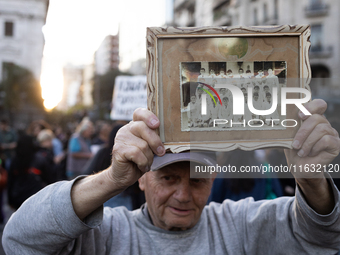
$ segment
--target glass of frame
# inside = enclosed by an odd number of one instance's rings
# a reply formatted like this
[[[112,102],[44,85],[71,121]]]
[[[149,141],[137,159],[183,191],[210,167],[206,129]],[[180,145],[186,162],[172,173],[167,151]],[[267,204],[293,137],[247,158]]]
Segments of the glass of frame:
[[[306,25],[285,26],[253,27],[152,28],[147,28],[147,67],[148,109],[157,115],[161,122],[159,134],[166,148],[174,153],[195,149],[219,151],[227,151],[235,149],[251,150],[268,147],[278,147],[291,148],[292,141],[300,125],[298,114],[299,108],[292,103],[288,104],[284,99],[306,99],[310,93],[309,85],[311,74],[308,53],[309,47],[310,27]],[[291,93],[295,88],[304,89],[305,93]],[[259,115],[257,110],[263,111]]]

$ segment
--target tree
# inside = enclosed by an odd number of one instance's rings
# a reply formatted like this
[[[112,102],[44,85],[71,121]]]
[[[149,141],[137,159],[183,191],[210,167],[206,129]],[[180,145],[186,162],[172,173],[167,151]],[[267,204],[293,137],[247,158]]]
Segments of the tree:
[[[111,109],[111,105],[113,93],[115,78],[120,75],[131,75],[131,74],[119,71],[118,69],[110,69],[106,74],[102,75],[96,75],[94,78],[94,88],[92,93],[93,93],[94,104],[96,107],[95,111],[96,110],[100,119],[106,119],[109,114]]]
[[[41,96],[41,87],[39,81],[35,79],[35,78],[32,72],[25,68],[11,63],[4,63],[3,68],[3,79],[0,83],[0,93],[1,97],[0,108],[3,108],[5,113],[11,118],[15,113],[20,111],[24,111],[28,109],[32,109],[40,111],[44,111],[43,100]]]

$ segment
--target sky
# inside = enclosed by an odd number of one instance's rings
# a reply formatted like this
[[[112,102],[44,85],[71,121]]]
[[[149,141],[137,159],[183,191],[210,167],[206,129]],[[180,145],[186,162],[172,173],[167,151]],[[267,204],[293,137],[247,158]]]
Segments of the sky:
[[[50,4],[47,17],[46,24],[43,28],[45,40],[45,46],[43,56],[42,73],[41,77],[42,95],[45,100],[45,107],[49,109],[54,107],[61,100],[63,83],[62,71],[62,67],[67,64],[78,65],[85,65],[93,63],[93,54],[107,35],[116,35],[119,28],[120,34],[120,56],[121,58],[120,69],[127,70],[132,61],[145,57],[146,53],[145,39],[146,33],[146,27],[159,26],[163,26],[167,18],[172,17],[169,13],[170,4],[171,0],[125,0],[121,1],[115,0],[50,0]]]

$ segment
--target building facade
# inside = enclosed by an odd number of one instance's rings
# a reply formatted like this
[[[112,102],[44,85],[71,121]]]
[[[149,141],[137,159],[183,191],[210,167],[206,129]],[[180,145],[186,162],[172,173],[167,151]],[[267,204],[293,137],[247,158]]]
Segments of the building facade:
[[[46,22],[46,18],[49,2],[48,0],[0,0],[0,66],[0,82],[3,78],[3,71],[5,63],[12,63],[29,69],[34,75],[36,79],[40,79],[41,67],[41,63],[43,54],[44,42],[44,37],[42,32],[42,28]]]
[[[310,24],[311,28],[311,39],[310,60],[312,72],[312,81],[311,86],[314,97],[321,97],[331,102],[340,96],[340,86],[339,82],[340,74],[340,32],[339,28],[340,22],[340,1],[336,0],[302,0],[300,1],[292,0],[207,0],[174,0],[174,18],[173,25],[179,27],[194,26],[198,27],[203,26],[236,26],[240,25],[247,26],[295,24]]]
[[[57,109],[64,111],[68,110],[71,107],[81,102],[81,86],[83,82],[83,76],[84,70],[82,66],[66,65],[63,69],[63,76],[64,80],[63,93],[62,99],[59,103],[57,107]]]
[[[105,38],[99,47],[95,54],[95,73],[98,75],[103,75],[111,69],[118,69],[119,65],[119,35],[110,35],[106,37]]]

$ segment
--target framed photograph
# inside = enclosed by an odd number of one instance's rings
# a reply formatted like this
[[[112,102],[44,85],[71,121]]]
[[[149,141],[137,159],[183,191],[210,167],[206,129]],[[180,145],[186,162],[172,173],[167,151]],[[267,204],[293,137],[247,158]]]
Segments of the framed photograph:
[[[297,102],[306,102],[311,98],[309,85],[311,74],[308,53],[310,46],[310,27],[306,25],[284,26],[250,27],[152,28],[147,28],[147,74],[148,108],[157,115],[161,122],[159,134],[166,148],[174,153],[195,149],[221,151],[227,151],[237,149],[250,150],[269,147],[278,147],[291,148],[292,141],[301,123],[298,117],[299,107]]]

